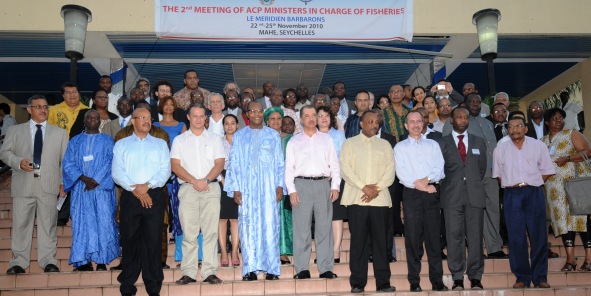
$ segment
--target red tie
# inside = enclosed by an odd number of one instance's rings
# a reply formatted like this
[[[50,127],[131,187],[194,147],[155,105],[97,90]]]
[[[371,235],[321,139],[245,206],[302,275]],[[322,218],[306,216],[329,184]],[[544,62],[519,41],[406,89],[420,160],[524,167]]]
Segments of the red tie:
[[[466,146],[462,140],[464,139],[464,135],[458,135],[458,152],[460,152],[460,157],[462,158],[462,162],[466,161]]]
[[[466,156],[466,147],[464,143],[463,142],[464,135],[459,135],[457,136],[459,140],[458,143],[458,148],[459,154],[463,162],[465,162]]]

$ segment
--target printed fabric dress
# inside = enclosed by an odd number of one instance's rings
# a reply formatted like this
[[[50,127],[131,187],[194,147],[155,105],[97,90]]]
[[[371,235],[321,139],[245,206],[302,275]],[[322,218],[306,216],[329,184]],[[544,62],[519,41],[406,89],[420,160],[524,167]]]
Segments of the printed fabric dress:
[[[293,234],[292,213],[291,209],[285,209],[285,200],[289,198],[289,195],[284,195],[284,200],[280,204],[280,219],[281,223],[280,236],[280,255],[293,255]],[[287,134],[281,138],[283,153],[285,158],[285,150],[288,142],[293,136],[293,134]]]
[[[591,173],[586,165],[579,165],[580,163],[569,162],[563,166],[558,166],[554,162],[556,174],[551,176],[545,183],[547,206],[551,219],[553,231],[555,236],[565,234],[570,231],[579,232],[583,232],[587,231],[586,223],[587,219],[587,215],[571,215],[569,211],[569,206],[564,187],[564,180],[575,177],[575,169],[579,170],[579,176],[589,176]],[[549,139],[549,135],[546,135],[540,140],[547,145],[550,152],[552,161],[560,157],[576,154],[578,152],[573,145],[571,139],[572,130],[563,130],[553,136],[552,142]]]

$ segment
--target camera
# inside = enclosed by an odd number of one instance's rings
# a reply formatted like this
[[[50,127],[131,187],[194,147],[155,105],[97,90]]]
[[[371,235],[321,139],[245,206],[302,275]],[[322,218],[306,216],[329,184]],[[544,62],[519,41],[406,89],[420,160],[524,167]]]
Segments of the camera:
[[[41,169],[40,168],[40,164],[34,163],[30,162],[32,163],[29,163],[29,167],[30,166],[35,170]]]
[[[441,84],[438,84],[437,86],[437,90],[445,90],[446,88],[446,86]]]

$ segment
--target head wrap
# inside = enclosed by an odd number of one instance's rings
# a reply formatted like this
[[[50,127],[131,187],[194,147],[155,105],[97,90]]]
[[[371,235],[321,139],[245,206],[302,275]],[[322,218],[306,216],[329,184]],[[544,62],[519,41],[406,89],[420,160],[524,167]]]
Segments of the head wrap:
[[[282,119],[284,115],[284,114],[283,110],[279,107],[275,106],[272,107],[267,109],[264,113],[264,123],[267,124],[268,119],[272,113],[277,112],[281,115]]]

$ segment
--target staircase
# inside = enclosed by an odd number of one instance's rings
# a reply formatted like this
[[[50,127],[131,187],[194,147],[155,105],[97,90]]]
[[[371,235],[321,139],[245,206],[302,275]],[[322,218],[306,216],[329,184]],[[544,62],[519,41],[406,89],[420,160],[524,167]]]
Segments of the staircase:
[[[70,226],[58,227],[58,247],[57,256],[60,273],[44,273],[37,263],[36,237],[33,241],[32,261],[25,274],[15,275],[6,275],[5,271],[9,268],[9,261],[12,255],[11,251],[12,199],[9,191],[0,191],[0,296],[66,296],[70,295],[97,296],[119,295],[118,271],[84,272],[73,272],[73,267],[68,264],[72,234]],[[280,281],[265,281],[263,273],[259,275],[259,280],[252,282],[242,282],[241,267],[219,267],[217,275],[225,282],[221,285],[202,284],[199,277],[197,283],[182,286],[173,283],[183,275],[174,261],[174,248],[170,245],[167,263],[173,268],[164,271],[164,281],[160,295],[182,296],[187,295],[341,295],[350,294],[348,258],[350,241],[349,232],[345,228],[341,256],[341,263],[335,264],[334,271],[340,278],[330,280],[319,279],[316,267],[313,263],[315,256],[314,251],[310,262],[311,280],[293,280],[294,270],[293,265],[281,266]],[[548,282],[552,285],[552,289],[511,289],[516,279],[510,271],[509,259],[485,259],[485,269],[482,282],[485,289],[478,291],[467,290],[463,291],[432,292],[428,277],[428,266],[424,255],[421,285],[425,291],[418,293],[409,292],[409,284],[406,278],[407,270],[405,259],[404,238],[396,238],[397,254],[398,261],[390,264],[392,273],[391,283],[397,290],[396,295],[424,296],[428,294],[502,296],[591,296],[591,272],[560,272],[566,256],[560,239],[549,236],[553,251],[560,253],[561,258],[549,259],[549,267]],[[375,281],[373,277],[373,270],[370,265],[366,294],[375,294]],[[579,267],[584,259],[584,250],[577,237],[576,255]],[[451,288],[452,279],[444,259],[444,283]],[[146,295],[141,278],[137,281],[138,295]],[[115,266],[120,262],[117,258],[110,266]],[[465,285],[469,288],[469,282],[466,278]]]

